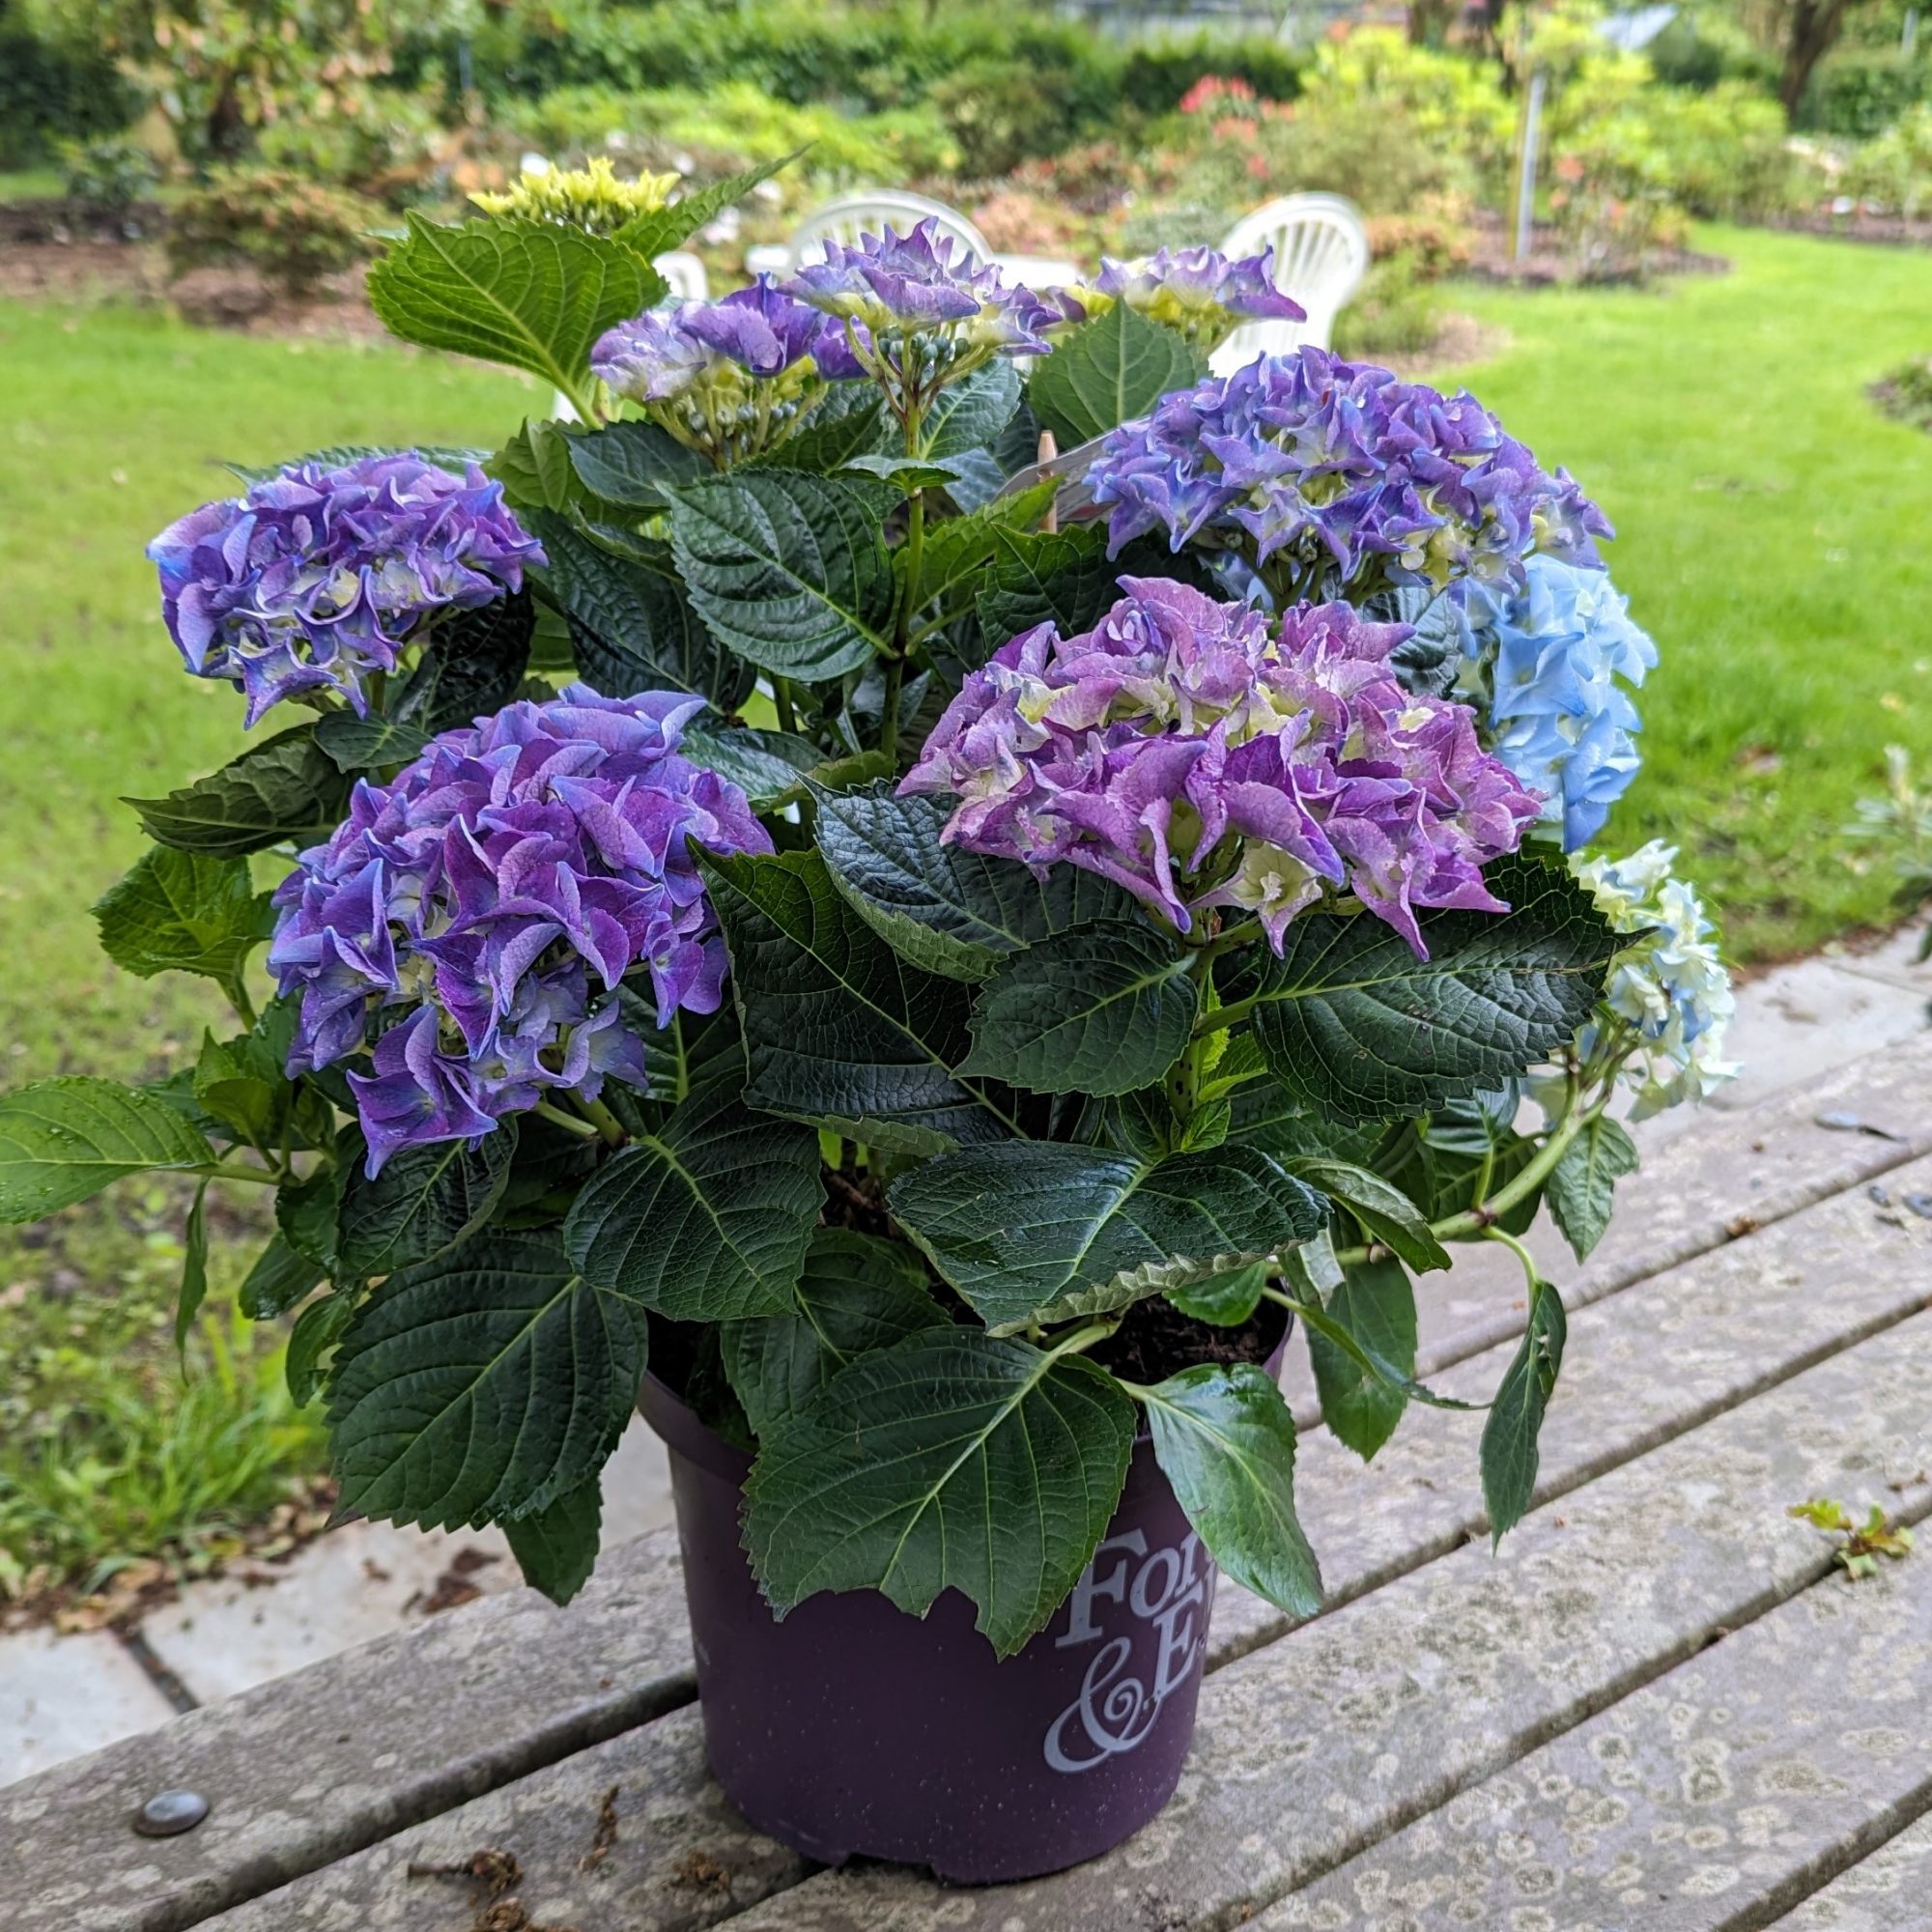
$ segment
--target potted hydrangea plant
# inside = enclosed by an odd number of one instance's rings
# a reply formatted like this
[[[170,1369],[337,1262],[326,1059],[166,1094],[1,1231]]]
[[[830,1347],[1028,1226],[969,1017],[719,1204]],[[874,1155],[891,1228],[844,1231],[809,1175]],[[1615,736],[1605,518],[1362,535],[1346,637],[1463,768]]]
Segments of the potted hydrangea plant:
[[[1298,1321],[1330,1430],[1369,1457],[1417,1400],[1413,1280],[1464,1239],[1502,1241],[1527,1268],[1527,1332],[1481,1427],[1480,1476],[1498,1535],[1528,1507],[1565,1316],[1520,1236],[1544,1203],[1581,1257],[1636,1156],[1611,1098],[1669,1105],[1719,1077],[1727,984],[1697,902],[1658,846],[1618,862],[1586,851],[1637,765],[1630,692],[1655,657],[1603,573],[1604,517],[1476,404],[1307,348],[1211,378],[1206,356],[1243,319],[1294,314],[1257,262],[1191,250],[1045,295],[1012,287],[923,228],[838,247],[786,281],[670,308],[652,263],[748,184],[665,205],[662,183],[563,182],[454,227],[412,221],[370,280],[377,310],[405,340],[510,361],[562,391],[581,422],[526,421],[497,451],[335,449],[257,472],[154,541],[167,626],[190,673],[235,685],[265,734],[221,770],[135,807],[154,845],[97,908],[105,950],[126,970],[212,976],[237,1015],[171,1080],[47,1079],[0,1097],[0,1212],[33,1219],[137,1171],[193,1177],[182,1321],[203,1295],[208,1188],[272,1188],[276,1231],[240,1291],[249,1317],[291,1318],[290,1383],[326,1406],[342,1515],[503,1528],[530,1582],[566,1601],[596,1559],[601,1470],[638,1403],[669,1442],[712,1763],[752,1819],[821,1859],[866,1851],[980,1880],[1053,1869],[1116,1842],[1166,1801],[1186,1749],[1217,1569],[1296,1617],[1321,1601],[1293,1500],[1294,1425],[1274,1373]]]

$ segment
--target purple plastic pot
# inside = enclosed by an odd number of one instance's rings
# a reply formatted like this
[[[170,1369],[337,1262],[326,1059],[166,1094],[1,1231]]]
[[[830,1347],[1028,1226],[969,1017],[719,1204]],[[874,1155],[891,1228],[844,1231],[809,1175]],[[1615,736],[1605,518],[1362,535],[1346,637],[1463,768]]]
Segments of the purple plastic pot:
[[[740,1492],[751,1460],[706,1427],[673,1390],[647,1376],[639,1407],[668,1444],[708,1754],[723,1788],[753,1826],[815,1861],[836,1866],[856,1854],[929,1866],[939,1878],[960,1884],[1012,1881],[1061,1869],[1107,1851],[1154,1816],[1174,1792],[1190,1744],[1217,1573],[1180,1509],[1145,1435],[1136,1441],[1121,1503],[1092,1564],[1047,1628],[1014,1657],[998,1662],[964,1596],[949,1589],[920,1621],[872,1591],[815,1595],[777,1622],[757,1590],[740,1541]]]

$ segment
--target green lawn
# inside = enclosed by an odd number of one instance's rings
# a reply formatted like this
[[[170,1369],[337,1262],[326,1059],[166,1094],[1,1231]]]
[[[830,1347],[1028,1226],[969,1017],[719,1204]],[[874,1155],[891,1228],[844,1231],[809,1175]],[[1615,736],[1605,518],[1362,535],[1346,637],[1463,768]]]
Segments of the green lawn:
[[[1838,929],[1887,920],[1890,879],[1884,863],[1841,835],[1857,796],[1882,790],[1884,745],[1893,741],[1932,758],[1932,438],[1877,414],[1864,387],[1908,355],[1932,352],[1932,254],[1752,231],[1709,229],[1698,245],[1733,259],[1734,273],[1678,279],[1656,290],[1528,293],[1459,288],[1454,304],[1509,328],[1513,346],[1491,363],[1456,373],[1548,462],[1568,466],[1618,526],[1611,573],[1661,647],[1662,665],[1641,698],[1647,764],[1608,829],[1612,844],[1671,838],[1721,913],[1730,952],[1747,960],[1810,948]]]

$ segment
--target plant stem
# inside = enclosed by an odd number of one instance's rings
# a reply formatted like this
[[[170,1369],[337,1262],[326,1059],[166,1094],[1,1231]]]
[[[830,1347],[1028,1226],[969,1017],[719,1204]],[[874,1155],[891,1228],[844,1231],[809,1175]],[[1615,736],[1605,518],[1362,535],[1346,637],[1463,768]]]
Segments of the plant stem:
[[[1112,1336],[1117,1331],[1124,1318],[1123,1314],[1101,1318],[1056,1342],[1049,1352],[1055,1358],[1084,1351]]]
[[[193,1171],[214,1178],[276,1186],[281,1184],[287,1176],[253,1168],[215,1161]]]
[[[888,756],[891,772],[896,776],[898,765],[897,748],[898,716],[905,660],[903,656],[895,655],[886,660],[884,670],[884,697],[878,748]]]
[[[548,1102],[538,1101],[530,1111],[582,1139],[601,1138],[599,1129],[587,1120],[569,1114]]]
[[[774,674],[772,682],[774,707],[780,726],[785,731],[795,733],[797,728],[793,699],[789,679]]]
[[[223,982],[223,989],[236,1012],[245,1027],[251,1030],[257,1025],[258,1016],[252,1001],[238,972],[234,979]]]
[[[614,1114],[601,1101],[586,1098],[578,1093],[570,1095],[574,1104],[607,1144],[614,1148],[624,1145],[629,1139],[629,1133]]]
[[[1193,1037],[1198,1039],[1207,1037],[1217,1032],[1229,1031],[1246,1020],[1262,1002],[1259,995],[1236,1001],[1202,1015],[1193,1028]]]
[[[1204,942],[1196,949],[1194,956],[1197,960],[1214,958],[1227,952],[1252,943],[1263,936],[1263,929],[1258,922],[1250,922],[1224,931],[1213,938]]]
[[[1516,1256],[1523,1268],[1532,1295],[1539,1290],[1541,1275],[1534,1259],[1524,1243],[1502,1228],[1492,1225],[1485,1230],[1486,1237],[1497,1241],[1511,1250]]]

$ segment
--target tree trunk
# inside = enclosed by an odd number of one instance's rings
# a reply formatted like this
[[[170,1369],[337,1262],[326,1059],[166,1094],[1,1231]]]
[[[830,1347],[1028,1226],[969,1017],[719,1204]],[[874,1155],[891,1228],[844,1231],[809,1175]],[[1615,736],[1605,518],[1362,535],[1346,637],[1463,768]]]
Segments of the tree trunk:
[[[1815,68],[1837,41],[1851,0],[1794,0],[1780,80],[1779,97],[1789,123],[1794,122]]]

